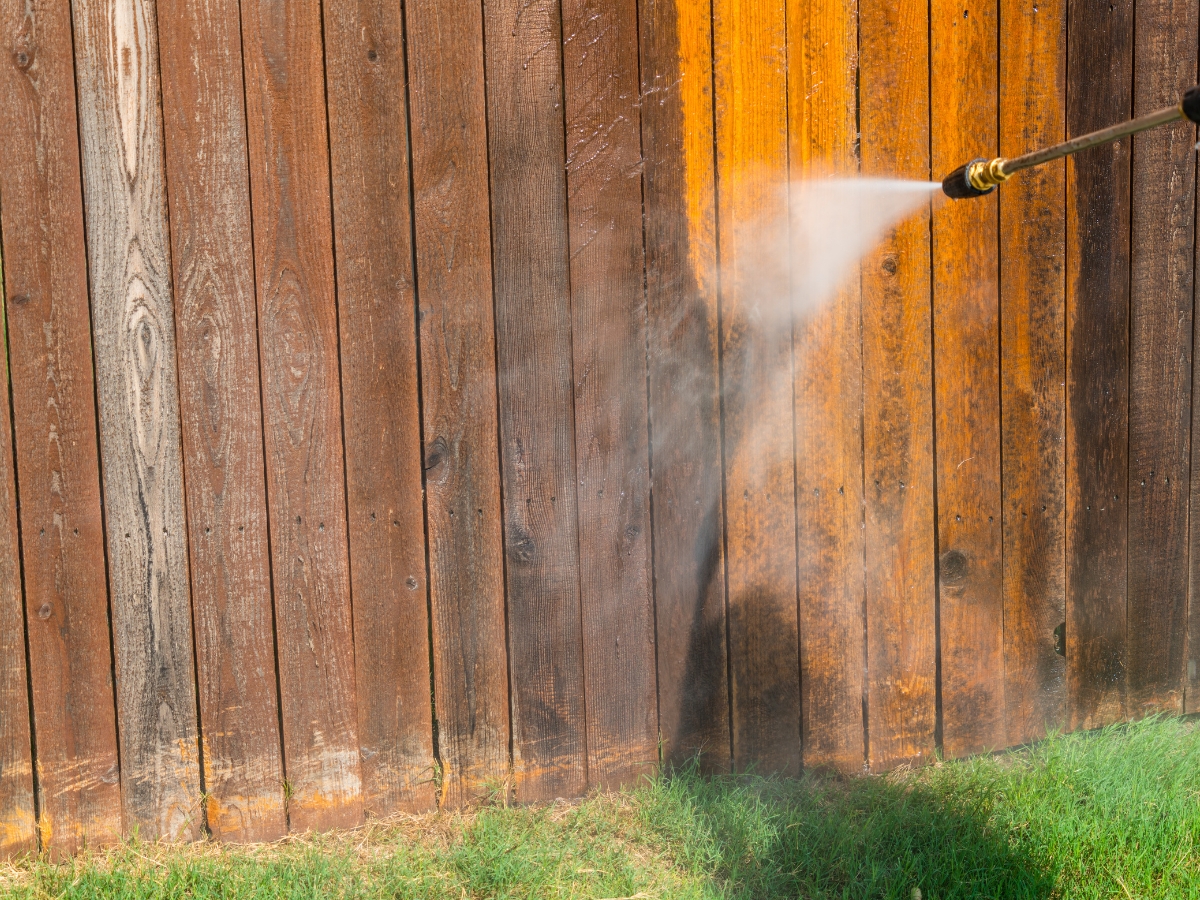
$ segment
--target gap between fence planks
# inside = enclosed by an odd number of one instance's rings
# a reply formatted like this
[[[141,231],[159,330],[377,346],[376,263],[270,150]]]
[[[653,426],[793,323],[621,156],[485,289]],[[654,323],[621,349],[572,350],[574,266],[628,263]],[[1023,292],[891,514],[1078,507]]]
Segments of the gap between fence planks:
[[[932,217],[933,290],[936,517],[942,747],[947,756],[963,756],[1005,746],[1003,648],[1002,543],[998,267],[999,246],[998,195],[968,201],[940,203]],[[931,160],[934,173],[945,173],[972,157],[995,157],[998,149],[998,12],[996,0],[937,0],[930,6],[932,84]]]
[[[29,9],[14,2],[4,2],[0,32],[13,38],[13,57],[0,71],[0,121],[6,134],[29,136],[14,140],[0,159],[0,211],[2,215],[7,311],[8,373],[11,380],[20,508],[30,687],[36,731],[40,848],[53,858],[70,855],[83,846],[101,847],[120,839],[122,822],[99,461],[88,296],[88,284],[70,10],[64,5]],[[22,570],[15,566],[1,581],[18,589]],[[23,659],[27,650],[23,639],[11,648]]]
[[[1091,728],[1121,720],[1126,710],[1127,513],[1129,416],[1130,143],[1127,139],[1067,158],[1067,267],[1066,271],[1067,381],[1066,525],[1067,597],[1066,646],[1071,728]],[[1078,3],[1068,6],[1068,88],[1066,117],[1068,138],[1129,118],[1132,112],[1133,0],[1115,0],[1111,3]]]
[[[1196,128],[1183,121],[1132,138],[1132,198],[1130,304],[1128,530],[1128,599],[1127,604],[1128,716],[1136,718],[1160,712],[1180,713],[1183,709],[1189,570],[1188,542],[1192,420],[1193,326],[1195,260]],[[1195,0],[1143,0],[1134,7],[1133,116],[1142,115],[1173,104],[1197,81],[1197,44],[1200,8]]]
[[[580,794],[588,784],[580,600],[570,297],[560,8],[557,0],[485,0],[486,65],[499,404],[508,609],[514,777],[517,799],[527,802]]]
[[[170,276],[155,12],[147,0],[81,0],[73,5],[78,100],[100,428],[119,727],[124,827],[145,839],[197,837],[201,827],[199,758],[173,307]]]
[[[929,759],[935,748],[936,705],[935,574],[929,215],[918,213],[897,227],[863,263],[864,481],[866,565],[868,764],[875,771]],[[860,103],[862,171],[869,175],[892,175],[923,180],[930,178],[929,135],[928,6],[909,0],[860,0]]]
[[[266,0],[247,0],[241,5],[262,380],[266,468],[271,534],[283,748],[290,829],[297,831],[359,825],[363,807],[352,632],[333,255],[329,165],[320,10],[316,5],[289,6]]]
[[[1059,629],[1065,624],[1065,209],[1065,162],[1056,162],[1022,173],[1000,191],[1000,251],[1001,364],[1005,722],[1007,744],[1026,744],[1066,725],[1066,666]],[[1065,5],[1061,0],[1040,0],[1035,8],[1020,0],[1001,0],[1001,66],[999,154],[1011,157],[1064,140],[1066,64]]]
[[[269,538],[263,452],[253,251],[239,10],[237,0],[160,0],[159,14],[165,148],[179,359],[180,398],[185,468],[207,829],[221,840],[270,841],[287,831],[275,672]]]
[[[652,443],[654,580],[659,726],[664,761],[679,766],[696,758],[703,771],[728,771],[730,759],[720,404],[712,86],[711,4],[672,0],[646,0],[639,6],[642,95],[641,115],[644,176],[649,405]]]
[[[326,58],[346,465],[354,624],[354,653],[365,810],[373,815],[428,809],[434,805],[432,715],[430,696],[428,604],[413,267],[411,191],[407,142],[406,71],[402,6],[377,0],[324,3]]]
[[[806,767],[829,767],[845,773],[861,772],[864,764],[864,625],[862,294],[858,265],[826,307],[798,309],[795,325],[795,444],[803,762]],[[788,5],[789,49],[789,132],[793,203],[803,204],[806,190],[799,180],[857,175],[858,3],[839,0],[794,0]],[[790,216],[816,213],[800,205]]]
[[[419,286],[422,396],[435,701],[444,802],[456,807],[484,795],[508,776],[510,735],[496,383],[482,9],[479,4],[464,4],[456,0],[433,0],[406,6],[417,281]]]

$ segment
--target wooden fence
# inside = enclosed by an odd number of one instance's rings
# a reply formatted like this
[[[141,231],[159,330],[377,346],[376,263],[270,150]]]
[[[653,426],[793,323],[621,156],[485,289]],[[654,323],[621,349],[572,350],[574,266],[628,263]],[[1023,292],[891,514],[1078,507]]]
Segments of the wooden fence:
[[[977,155],[1013,154],[1168,104],[1197,79],[1197,0],[837,0],[47,0],[0,0],[0,199],[9,383],[0,404],[0,852],[69,852],[127,836],[258,840],[508,790],[531,802],[629,782],[666,759],[720,769],[872,771],[1032,741],[1051,728],[1084,728],[1159,711],[1200,710],[1200,602],[1188,603],[1200,556],[1189,522],[1192,486],[1195,128],[1178,124],[1021,176],[986,200],[932,206],[893,231],[833,304],[779,329],[757,329],[751,222],[788,214],[781,183],[819,170],[930,179]],[[762,438],[795,465],[758,467],[743,448]]]

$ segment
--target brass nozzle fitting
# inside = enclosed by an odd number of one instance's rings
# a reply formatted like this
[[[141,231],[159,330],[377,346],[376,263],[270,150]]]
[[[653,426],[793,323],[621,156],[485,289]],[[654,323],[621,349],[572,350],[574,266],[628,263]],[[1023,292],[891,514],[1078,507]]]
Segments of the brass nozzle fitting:
[[[1004,172],[1003,167],[1007,160],[1001,156],[990,160],[978,160],[968,165],[967,172],[967,179],[972,187],[981,192],[987,192],[1009,179],[1009,174]]]

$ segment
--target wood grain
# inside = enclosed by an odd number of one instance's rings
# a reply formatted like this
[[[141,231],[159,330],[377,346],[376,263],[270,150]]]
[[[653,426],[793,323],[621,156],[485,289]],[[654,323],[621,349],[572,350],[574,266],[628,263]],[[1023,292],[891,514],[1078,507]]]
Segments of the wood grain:
[[[652,502],[659,727],[665,761],[682,766],[698,756],[704,771],[728,771],[730,760],[719,369],[712,89],[711,4],[672,0],[643,0],[639,7],[642,95],[641,116],[644,174],[649,399],[653,474]]]
[[[268,842],[286,833],[275,667],[269,543],[263,450],[249,185],[239,10],[236,0],[161,0],[159,25],[168,198],[171,214],[181,406],[206,801],[206,825],[215,839]]]
[[[413,267],[408,148],[404,30],[400,5],[377,0],[324,4],[326,61],[334,214],[352,587],[354,603],[356,681],[365,809],[374,815],[429,809],[434,805],[432,714],[430,698],[429,628]]]
[[[1196,167],[1196,127],[1184,121],[1133,138],[1130,304],[1128,529],[1129,551],[1127,623],[1128,715],[1135,717],[1161,712],[1181,713],[1183,706],[1188,593],[1188,518],[1191,433]],[[1145,0],[1135,5],[1133,115],[1142,115],[1178,102],[1183,92],[1196,83],[1200,4],[1190,0]]]
[[[7,293],[7,336],[20,491],[20,517],[33,707],[36,725],[41,848],[54,859],[72,854],[82,846],[101,847],[120,838],[121,804],[105,564],[83,210],[70,13],[68,7],[6,3],[0,6],[0,29],[13,52],[0,69],[0,125],[8,135],[20,135],[0,158],[0,200]],[[0,650],[11,678],[19,661],[24,669],[25,639]],[[0,584],[19,587],[20,572],[14,559],[12,569],[0,575]],[[7,727],[17,730],[29,728],[5,717]],[[5,450],[2,466],[13,459]]]
[[[1065,163],[1057,162],[1024,172],[999,191],[1000,229],[1001,374],[1004,595],[1004,654],[1006,738],[1010,745],[1030,742],[1066,725],[1066,661],[1056,650],[1055,632],[1065,621],[1065,208]],[[1034,7],[1021,0],[1001,0],[1001,64],[999,154],[1011,157],[1065,140],[1066,45],[1065,4],[1060,0],[1042,0]]]
[[[570,260],[583,645],[589,784],[607,789],[633,783],[657,764],[658,711],[655,674],[654,617],[651,577],[650,490],[642,210],[638,24],[636,0],[563,0],[563,50]]]
[[[201,824],[197,722],[173,307],[171,291],[155,11],[145,0],[85,0],[73,5],[76,70],[104,487],[125,827],[145,839],[198,837]]]
[[[561,23],[558,0],[485,0],[486,61],[498,374],[514,768],[517,798],[527,802],[581,793],[587,783],[572,372],[570,286],[566,210],[566,170],[561,57]]]
[[[999,340],[999,228],[997,191],[986,198],[940,204],[934,213],[932,234],[937,533],[942,737],[944,753],[951,758],[1005,747]],[[932,109],[931,155],[933,172],[940,176],[974,157],[998,155],[997,0],[935,0],[931,6],[931,96],[938,98]]]
[[[7,376],[0,384],[0,432],[0,859],[9,859],[38,849],[35,814],[29,698],[29,684],[27,680],[25,636],[16,486],[12,437],[12,423]],[[6,344],[0,351],[0,358],[8,374],[8,352]],[[4,281],[0,276],[0,298],[4,297]],[[6,326],[4,315],[0,311],[0,326]]]
[[[426,496],[439,757],[443,768],[443,801],[456,807],[484,795],[508,774],[510,735],[498,433],[482,9],[479,5],[439,0],[406,7],[417,273],[420,290],[422,409],[425,437]]]
[[[800,765],[800,716],[793,445],[792,330],[788,277],[786,30],[784,1],[716,0],[713,6],[718,223],[720,238],[721,345],[725,480],[725,505],[733,757],[735,768],[796,773]]]
[[[868,764],[874,771],[929,759],[934,749],[936,720],[935,573],[929,218],[919,213],[897,227],[863,265],[864,470],[867,648]],[[929,180],[928,9],[915,0],[859,0],[861,165],[863,173]]]
[[[795,445],[803,760],[806,767],[826,767],[852,774],[864,765],[864,621],[862,317],[860,276],[857,265],[833,298],[816,298],[799,312],[795,327]],[[813,186],[796,184],[801,179],[857,175],[858,4],[841,0],[794,1],[788,6],[790,165],[793,181],[793,217],[817,213],[805,203]]]
[[[250,0],[241,6],[261,362],[266,463],[276,616],[278,662],[289,823],[294,832],[359,824],[363,815],[346,522],[327,127],[322,59],[322,24],[318,5],[295,6],[278,0]]]
[[[1126,139],[1067,158],[1067,529],[1066,533],[1067,599],[1066,644],[1071,728],[1091,728],[1122,719],[1126,708],[1127,503],[1129,448],[1130,141]],[[1132,110],[1133,10],[1132,0],[1086,0],[1068,9],[1067,136],[1079,135],[1129,118]]]

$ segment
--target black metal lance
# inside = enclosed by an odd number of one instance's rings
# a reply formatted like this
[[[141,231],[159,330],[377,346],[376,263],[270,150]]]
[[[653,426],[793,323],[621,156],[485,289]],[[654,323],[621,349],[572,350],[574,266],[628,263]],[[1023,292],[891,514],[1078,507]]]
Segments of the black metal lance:
[[[1017,172],[1168,123],[1183,120],[1200,123],[1200,84],[1185,93],[1180,103],[1116,125],[1077,137],[1057,145],[1010,159],[999,157],[991,159],[977,158],[950,172],[942,181],[943,192],[952,199],[964,199],[987,195]]]

